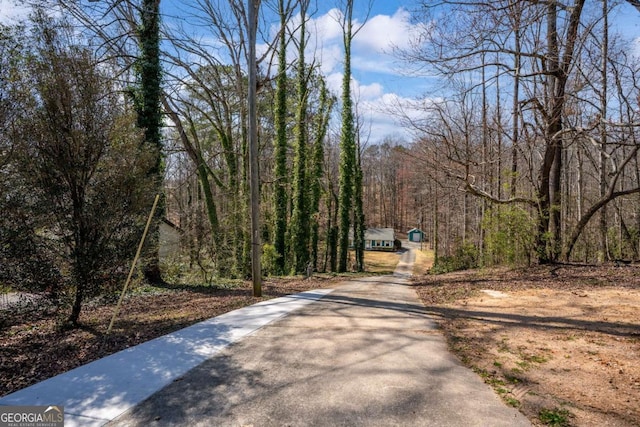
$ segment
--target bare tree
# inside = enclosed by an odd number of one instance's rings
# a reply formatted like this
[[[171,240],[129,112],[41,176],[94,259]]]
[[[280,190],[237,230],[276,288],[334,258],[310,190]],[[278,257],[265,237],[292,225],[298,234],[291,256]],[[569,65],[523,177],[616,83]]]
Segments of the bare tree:
[[[597,66],[616,57],[608,49],[608,34],[603,42],[598,23],[607,28],[611,5],[602,4],[600,10],[584,1],[573,1],[570,8],[558,2],[457,2],[422,3],[426,19],[437,18],[438,25],[429,27],[421,42],[402,54],[404,59],[419,66],[427,65],[448,79],[447,90],[455,95],[444,102],[426,102],[424,122],[405,114],[406,123],[424,135],[428,145],[441,141],[438,146],[447,162],[430,165],[460,182],[462,190],[496,205],[522,204],[537,216],[537,257],[539,262],[553,262],[565,256],[572,243],[562,244],[566,237],[572,242],[576,231],[566,232],[575,225],[568,219],[570,181],[570,171],[566,156],[571,152],[575,159],[589,159],[597,152],[595,167],[599,176],[600,197],[579,217],[588,222],[584,215],[594,210],[598,211],[616,198],[635,192],[633,186],[621,187],[620,179],[626,175],[622,169],[636,158],[633,150],[622,150],[623,141],[611,139],[615,133],[606,116],[613,114],[609,105],[622,105],[618,101],[611,103],[608,88],[610,79],[605,66]],[[483,92],[483,113],[487,112],[486,93],[493,83],[496,95],[495,116],[501,118],[500,102],[503,73],[509,75],[513,83],[507,92],[512,94],[511,130],[505,128],[499,119],[491,126],[486,118],[465,119],[459,108],[452,111],[449,103],[461,106],[479,87]],[[507,154],[511,155],[511,189],[507,198],[501,194],[499,185],[496,192],[490,191],[493,171],[500,184]],[[601,60],[583,60],[591,39]],[[585,119],[586,112],[600,109],[599,116]],[[584,194],[586,174],[582,173],[579,182]],[[473,157],[476,146],[483,146],[482,155]],[[473,129],[483,128],[481,143]],[[601,221],[601,242],[608,227]],[[589,104],[589,98],[600,99],[600,106]],[[510,134],[510,140],[505,147],[501,139]],[[466,80],[472,84],[455,85],[457,81]],[[611,181],[616,181],[618,188],[611,191]],[[583,228],[583,221],[577,221],[576,228]],[[494,62],[487,61],[487,57],[496,57]],[[601,219],[609,216],[603,210]],[[597,127],[599,136],[592,133]],[[587,199],[580,197],[582,205]]]

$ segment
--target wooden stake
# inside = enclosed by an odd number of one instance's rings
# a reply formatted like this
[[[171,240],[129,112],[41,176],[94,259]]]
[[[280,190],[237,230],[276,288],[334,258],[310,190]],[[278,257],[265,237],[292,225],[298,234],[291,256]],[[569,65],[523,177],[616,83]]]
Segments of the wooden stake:
[[[106,335],[107,337],[110,333],[114,322],[119,312],[120,307],[127,289],[130,282],[142,249],[145,240],[152,220],[161,194],[157,194],[156,196],[150,213],[141,239],[139,243],[138,248],[133,261],[131,268],[117,304],[113,315],[107,330]]]

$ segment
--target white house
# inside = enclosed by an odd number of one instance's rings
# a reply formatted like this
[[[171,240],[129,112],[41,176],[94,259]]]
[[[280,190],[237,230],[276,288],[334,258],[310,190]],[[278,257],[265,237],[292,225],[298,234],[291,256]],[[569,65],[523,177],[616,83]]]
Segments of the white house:
[[[396,239],[394,228],[370,228],[365,231],[365,250],[394,251],[395,249],[394,243]]]

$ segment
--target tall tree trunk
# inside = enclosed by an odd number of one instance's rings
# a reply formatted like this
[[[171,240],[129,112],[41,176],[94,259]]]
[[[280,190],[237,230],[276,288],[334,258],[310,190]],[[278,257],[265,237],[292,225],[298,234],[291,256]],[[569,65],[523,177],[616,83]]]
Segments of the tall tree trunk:
[[[156,190],[159,194],[163,195],[163,150],[160,131],[162,126],[161,97],[160,32],[160,0],[143,0],[141,12],[141,23],[138,30],[140,53],[136,67],[140,85],[136,105],[139,129],[143,129],[146,143],[152,148],[155,158],[154,164],[148,173],[156,180]],[[155,219],[148,235],[147,248],[145,252],[144,274],[146,279],[152,283],[162,283],[162,277],[159,264],[159,227],[160,221],[165,215],[165,206],[164,197],[162,196],[155,214]]]
[[[522,3],[517,0],[513,3],[516,9],[513,10],[514,22],[514,67],[513,92],[512,115],[512,147],[511,178],[510,193],[512,198],[516,196],[517,190],[518,158],[519,129],[520,119],[520,101],[519,97],[520,85],[521,49],[521,16],[522,12],[520,8]]]
[[[249,141],[249,157],[251,230],[251,253],[253,297],[262,297],[261,251],[260,220],[259,191],[258,146],[257,123],[257,99],[256,95],[257,87],[256,37],[260,0],[250,0],[249,5],[249,53],[248,64],[249,68],[248,115]]]
[[[439,237],[439,221],[438,217],[439,205],[439,200],[438,196],[437,183],[435,183],[433,193],[434,197],[433,204],[433,240],[432,247],[434,254],[434,265],[438,266],[440,252],[439,251],[440,238]]]
[[[329,270],[332,272],[337,272],[337,268],[338,264],[337,260],[338,256],[338,241],[339,229],[337,224],[338,220],[338,197],[335,193],[333,184],[331,179],[329,178],[328,186],[327,205],[328,220],[327,227],[327,247],[325,257],[325,270],[327,258],[329,262]]]
[[[211,177],[218,185],[222,184],[218,178],[207,166],[205,160],[199,147],[198,134],[192,121],[188,120],[189,129],[194,141],[190,139],[189,135],[184,127],[179,113],[175,111],[167,98],[163,98],[163,103],[165,111],[175,126],[185,151],[196,168],[198,182],[205,201],[205,207],[211,231],[211,246],[220,242],[222,235],[218,216],[217,207],[214,197],[213,190],[209,178]],[[219,248],[213,248],[215,254],[214,263],[218,264],[220,260],[219,252]],[[202,239],[198,238],[199,243]]]
[[[340,216],[340,226],[338,272],[343,272],[347,271],[349,245],[349,239],[353,201],[355,160],[356,150],[353,112],[350,88],[351,76],[351,57],[353,0],[347,0],[345,14],[345,28],[343,28],[343,38],[345,51],[342,90],[342,126],[340,144],[339,208]]]
[[[481,57],[482,63],[482,146],[482,150],[481,169],[483,178],[483,182],[487,182],[488,178],[488,169],[487,165],[489,150],[489,140],[488,117],[486,69],[485,55],[484,52]],[[480,227],[478,246],[480,260],[484,260],[485,236],[485,227]],[[487,211],[487,200],[483,198],[481,202],[481,209],[479,222],[481,223]],[[483,186],[482,190],[485,191],[487,190],[486,186]],[[490,180],[488,185],[491,185]]]
[[[636,224],[636,228],[637,232],[635,236],[635,245],[636,261],[639,259],[637,254],[640,254],[640,234],[640,217],[640,194],[638,194],[636,198],[635,211]],[[640,161],[636,156],[635,163],[635,172],[636,186],[640,186]]]
[[[286,263],[287,199],[288,174],[287,167],[287,130],[286,126],[287,104],[287,81],[286,70],[287,66],[286,55],[286,19],[284,7],[284,0],[279,0],[280,28],[278,60],[278,70],[275,100],[275,130],[276,134],[274,146],[275,166],[274,212],[275,216],[274,247],[278,257],[276,261],[276,274],[284,274],[286,269]]]
[[[206,168],[202,159],[197,168],[198,178],[199,183],[200,183],[205,200],[205,206],[212,233],[212,243],[218,242],[221,234],[220,230],[220,226],[217,213],[217,209],[213,193]]]
[[[496,110],[494,122],[496,131],[497,159],[496,158],[497,168],[496,172],[497,176],[497,195],[498,199],[502,199],[503,183],[503,139],[501,97],[500,86],[500,70],[496,70]],[[496,60],[498,64],[500,59],[497,56]]]
[[[324,169],[324,141],[326,134],[333,105],[333,98],[329,96],[325,81],[321,77],[320,99],[316,122],[315,139],[313,146],[312,178],[311,187],[311,216],[312,220],[311,237],[311,262],[314,269],[318,269],[319,218],[320,212],[320,203],[322,192],[322,180]],[[329,212],[329,218],[332,213]]]
[[[598,168],[599,168],[599,182],[600,198],[605,197],[607,190],[607,158],[606,154],[607,140],[607,129],[606,129],[608,85],[607,81],[608,77],[607,73],[608,51],[608,0],[602,0],[603,27],[602,38],[601,77],[602,81],[600,105],[601,112],[600,135],[600,152]],[[600,261],[605,261],[610,259],[607,235],[608,230],[607,219],[607,206],[605,205],[600,210],[599,216],[600,257]]]
[[[549,241],[547,245],[548,255],[548,261],[555,261],[557,257],[557,247],[561,229],[561,214],[559,204],[561,200],[560,190],[562,163],[562,112],[564,100],[559,92],[559,87],[563,84],[560,67],[560,51],[557,30],[557,1],[552,1],[548,3],[547,28],[547,68],[548,76],[547,83],[548,97],[550,104],[546,136],[547,150],[549,157],[545,156],[545,162],[548,158],[551,162],[545,165],[545,172],[546,202],[544,211],[549,220],[548,229]]]
[[[365,218],[363,206],[363,174],[361,160],[360,144],[358,143],[356,147],[357,158],[356,158],[354,178],[354,245],[355,253],[356,271],[363,272],[365,268],[364,263],[364,255],[365,243],[364,239],[365,235]]]
[[[84,290],[86,286],[86,282],[84,283],[78,283],[76,286],[73,305],[72,306],[72,310],[68,319],[68,323],[74,326],[77,326],[79,322],[79,318],[81,311],[82,304],[84,299]]]
[[[298,53],[297,82],[298,106],[296,117],[296,134],[295,153],[293,169],[293,208],[291,222],[291,233],[294,262],[293,269],[295,273],[302,273],[306,271],[309,260],[310,218],[307,177],[307,169],[308,133],[307,120],[308,98],[308,82],[304,51],[306,44],[306,13],[309,2],[308,0],[301,0],[300,5],[301,23],[299,29],[300,35]]]
[[[547,52],[545,68],[547,74],[546,85],[548,104],[546,109],[545,150],[540,171],[539,181],[540,185],[537,192],[539,210],[538,215],[538,229],[536,243],[539,263],[556,262],[561,253],[562,243],[562,220],[561,209],[562,197],[561,188],[563,164],[563,151],[562,132],[563,128],[562,115],[565,103],[565,94],[569,71],[574,61],[574,51],[580,26],[580,19],[585,0],[575,0],[574,5],[570,10],[569,21],[566,32],[566,43],[561,59],[557,30],[557,15],[558,1],[550,1],[547,5]]]

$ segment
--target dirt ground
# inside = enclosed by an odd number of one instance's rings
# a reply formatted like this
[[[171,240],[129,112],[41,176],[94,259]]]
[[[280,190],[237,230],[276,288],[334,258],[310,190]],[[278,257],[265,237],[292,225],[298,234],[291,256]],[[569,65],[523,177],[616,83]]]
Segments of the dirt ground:
[[[507,403],[520,409],[535,425],[576,426],[640,426],[640,266],[591,267],[571,266],[537,267],[525,270],[506,270],[468,271],[435,276],[423,276],[416,279],[417,290],[427,308],[437,319],[452,349],[465,364],[473,368]]]

